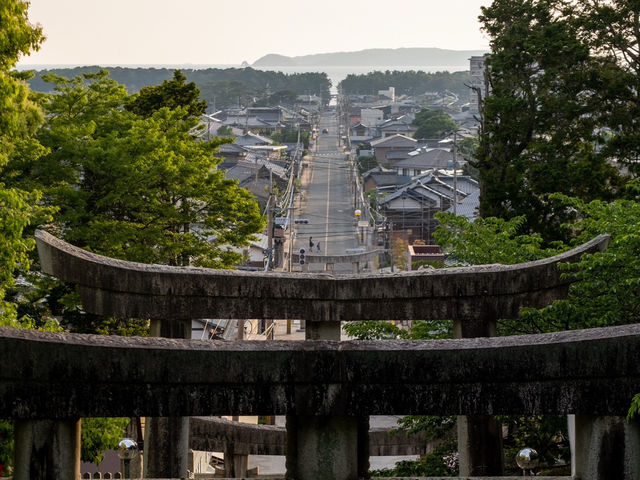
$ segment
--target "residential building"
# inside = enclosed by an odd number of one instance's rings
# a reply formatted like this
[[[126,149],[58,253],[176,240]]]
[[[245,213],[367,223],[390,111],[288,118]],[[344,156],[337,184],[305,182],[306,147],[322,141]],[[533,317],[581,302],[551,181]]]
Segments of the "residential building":
[[[407,136],[412,136],[417,131],[417,127],[411,123],[415,117],[412,115],[402,115],[397,118],[390,119],[378,125],[378,130],[383,138],[399,134]]]
[[[376,126],[384,121],[384,114],[382,110],[377,108],[361,108],[360,113],[360,118],[359,122],[366,125],[372,127]]]
[[[388,99],[392,101],[392,102],[395,101],[395,88],[393,87],[388,87],[388,89],[384,90],[379,90],[378,92],[378,96],[387,98]]]
[[[288,180],[285,168],[267,160],[253,156],[250,160],[243,160],[239,161],[225,172],[225,177],[229,179],[234,179],[238,181],[239,186],[247,189],[255,196],[261,208],[265,207],[268,199],[271,186],[277,187],[281,191],[286,190]]]
[[[379,165],[384,166],[388,164],[386,157],[387,153],[394,150],[409,151],[415,150],[417,146],[417,142],[415,139],[399,134],[394,135],[377,140],[371,142],[371,146],[374,150],[374,154]]]
[[[253,146],[261,146],[272,145],[274,142],[270,138],[249,132],[247,132],[237,137],[235,142],[236,144],[244,147]]]
[[[421,149],[416,152],[410,152],[407,157],[394,162],[390,162],[390,168],[394,169],[399,174],[413,176],[417,176],[429,171],[436,169],[452,169],[454,164],[453,153],[447,149],[437,148],[428,148],[426,149]],[[464,162],[459,158],[458,165]]]
[[[380,166],[368,171],[363,174],[363,190],[366,192],[381,188],[398,187],[405,185],[411,181],[411,177],[400,175],[395,171]]]
[[[456,211],[459,206],[468,218],[472,218],[479,204],[479,187],[477,182],[467,176],[459,175],[455,178],[452,174],[438,170],[433,170],[416,177],[412,178],[409,183],[399,187],[378,187],[379,197],[378,204],[380,213],[393,225],[393,232],[403,232],[401,237],[407,239],[411,243],[417,240],[421,240],[428,244],[432,244],[432,235],[437,223],[434,217],[437,212],[450,211],[454,201],[457,200]],[[455,182],[457,189],[453,190]]]
[[[478,94],[479,91],[483,99],[488,93],[488,86],[485,81],[485,66],[484,64],[486,56],[472,56],[470,59],[470,96],[469,109],[473,112],[478,112],[479,109]]]

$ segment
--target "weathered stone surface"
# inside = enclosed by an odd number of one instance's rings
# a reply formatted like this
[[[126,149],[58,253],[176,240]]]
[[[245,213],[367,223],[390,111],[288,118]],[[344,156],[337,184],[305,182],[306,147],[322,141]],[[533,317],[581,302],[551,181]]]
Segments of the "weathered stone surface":
[[[96,255],[70,245],[42,231],[37,231],[36,238],[43,270],[59,279],[79,285],[84,307],[88,312],[124,317],[187,319],[216,317],[221,318],[300,319],[322,321],[365,320],[468,319],[491,313],[500,318],[515,318],[522,306],[543,306],[566,295],[568,280],[562,279],[557,268],[558,262],[575,262],[584,252],[592,252],[605,248],[608,242],[608,236],[600,236],[578,248],[552,258],[516,265],[495,265],[398,273],[393,275],[349,275],[264,273],[150,265],[122,261]]]
[[[0,328],[0,418],[65,418],[99,416],[185,416],[293,414],[300,415],[449,414],[485,415],[506,414],[573,413],[624,416],[640,379],[640,324],[618,327],[526,336],[430,341],[384,341],[228,342],[61,334]]]
[[[286,455],[286,430],[282,427],[267,425],[255,425],[229,421],[224,419],[191,417],[190,422],[190,432],[189,447],[194,450],[211,451],[223,451],[227,445],[234,444],[234,453],[248,455]]]
[[[76,419],[67,420],[20,420],[15,422],[15,480],[59,480],[64,479],[75,480],[80,478],[80,421]]]
[[[580,415],[576,415],[575,422],[575,429],[576,433],[574,451],[575,458],[572,467],[574,475],[584,480],[634,480],[640,478],[640,427],[635,423],[627,423],[623,417],[599,417]]]
[[[359,479],[358,432],[358,418],[351,416],[334,415],[330,416],[308,415],[289,415],[287,419],[287,441],[286,478],[291,480],[304,479],[320,479],[355,480]]]
[[[190,417],[190,431],[189,446],[192,450],[209,451],[223,451],[226,445],[233,444],[236,454],[253,455],[286,455],[286,428],[269,425],[256,425],[230,421],[225,419],[205,417]],[[426,453],[427,442],[424,432],[413,434],[408,434],[402,431],[395,431],[392,435],[388,429],[373,429],[368,432],[369,440],[369,451],[372,456],[418,455]]]

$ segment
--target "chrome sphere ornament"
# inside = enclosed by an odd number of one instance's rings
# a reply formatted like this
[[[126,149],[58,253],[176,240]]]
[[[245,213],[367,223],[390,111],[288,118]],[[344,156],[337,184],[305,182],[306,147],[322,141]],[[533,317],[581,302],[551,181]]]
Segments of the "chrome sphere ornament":
[[[119,458],[122,460],[130,460],[134,458],[138,455],[139,451],[137,443],[133,439],[127,438],[123,438],[119,443],[116,450]]]
[[[529,447],[526,447],[520,450],[516,456],[516,462],[519,467],[523,470],[531,470],[537,467],[539,463],[539,455],[537,451]]]

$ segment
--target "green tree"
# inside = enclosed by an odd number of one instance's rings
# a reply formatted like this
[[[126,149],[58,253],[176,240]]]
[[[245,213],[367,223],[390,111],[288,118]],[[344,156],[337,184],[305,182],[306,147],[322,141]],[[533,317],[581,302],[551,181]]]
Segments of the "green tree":
[[[491,93],[483,102],[480,142],[476,155],[481,184],[481,215],[509,218],[525,215],[527,230],[540,233],[545,240],[568,239],[571,233],[564,228],[572,213],[553,200],[549,195],[559,192],[588,201],[596,199],[611,200],[618,195],[623,181],[618,170],[612,166],[613,157],[608,148],[601,148],[607,139],[602,130],[614,123],[607,102],[607,96],[613,102],[613,93],[600,93],[604,84],[621,70],[608,57],[598,56],[586,38],[584,19],[578,14],[582,11],[561,0],[531,0],[523,2],[496,0],[491,6],[482,8],[481,21],[491,40],[491,55],[486,61]],[[627,122],[621,115],[616,120]]]
[[[290,90],[282,90],[284,91],[279,91],[260,99],[253,103],[255,107],[277,106],[280,105],[294,105],[297,101],[298,93],[294,91]]]
[[[163,81],[161,85],[143,87],[125,106],[126,109],[138,115],[147,117],[151,115],[162,108],[167,108],[173,110],[181,107],[188,116],[198,116],[206,113],[207,102],[200,99],[200,91],[194,82],[187,83],[185,76],[180,69],[174,71],[173,79]]]
[[[18,326],[15,304],[5,301],[6,291],[15,285],[14,277],[18,271],[25,272],[29,266],[28,252],[33,249],[33,241],[24,237],[25,230],[29,225],[37,222],[37,216],[44,212],[36,206],[40,193],[16,188],[10,185],[11,178],[6,168],[8,164],[26,161],[38,157],[43,151],[43,147],[32,137],[42,118],[40,110],[30,98],[30,93],[23,76],[11,71],[15,66],[20,56],[38,49],[43,39],[41,28],[30,24],[27,17],[28,3],[18,0],[0,0],[0,197],[0,325]],[[13,453],[13,428],[11,423],[0,420],[0,476],[11,473]]]
[[[50,120],[41,135],[42,142],[51,148],[51,153],[43,161],[50,171],[56,171],[56,180],[47,178],[48,187],[44,187],[48,199],[62,208],[56,219],[65,238],[76,245],[113,257],[142,262],[229,268],[241,260],[241,255],[228,247],[246,245],[252,235],[262,229],[263,221],[255,201],[249,192],[238,187],[236,182],[227,180],[216,167],[220,160],[212,155],[223,140],[215,139],[210,142],[197,141],[192,134],[200,122],[181,107],[171,109],[164,107],[144,118],[122,109],[128,99],[125,88],[107,77],[106,71],[69,80],[51,76],[58,94],[50,96],[45,105]]]
[[[576,270],[567,269],[565,275],[577,281],[570,287],[568,299],[556,302],[543,310],[525,310],[520,322],[503,322],[503,327],[511,331],[537,332],[586,328],[619,325],[640,322],[640,262],[638,255],[640,248],[640,203],[636,200],[618,200],[611,202],[594,201],[587,203],[574,199],[561,197],[557,200],[577,211],[581,219],[573,225],[577,234],[575,242],[581,243],[598,234],[609,233],[611,238],[608,248],[602,252],[583,256]]]
[[[419,139],[441,139],[446,133],[456,129],[456,124],[446,113],[438,110],[424,109],[417,113],[412,124],[418,127],[418,129],[414,134],[414,138]]]
[[[284,143],[296,143],[298,140],[298,129],[285,129],[271,134],[270,138],[276,142],[281,144]],[[305,149],[309,148],[310,137],[310,133],[305,131],[299,131],[299,137],[302,144]]]
[[[358,170],[361,175],[366,172],[378,166],[375,156],[371,155],[364,155],[362,156],[358,156],[356,161],[357,161]]]
[[[636,0],[612,0],[604,2],[597,0],[585,0],[581,2],[574,2],[568,11],[580,26],[579,30],[582,41],[588,44],[601,63],[602,71],[594,90],[597,94],[590,98],[599,121],[608,128],[603,148],[603,155],[624,165],[637,176],[640,172],[640,134],[636,120],[640,114],[640,24],[640,3]]]
[[[339,89],[346,95],[354,94],[365,95],[371,95],[392,85],[394,86],[397,95],[404,95],[417,96],[422,95],[426,92],[453,92],[461,97],[467,96],[469,92],[468,85],[470,80],[468,71],[454,72],[437,72],[429,73],[422,71],[379,71],[369,72],[365,74],[350,74],[340,82]]]
[[[82,424],[81,457],[83,461],[99,464],[103,461],[105,449],[115,449],[122,438],[126,428],[129,422],[129,418],[84,418]]]
[[[228,125],[223,125],[218,128],[217,132],[217,136],[220,137],[232,137],[234,136],[232,127]]]
[[[30,98],[30,93],[23,77],[11,71],[21,55],[28,55],[30,51],[39,49],[42,39],[41,28],[32,26],[28,21],[27,14],[28,3],[18,0],[2,0],[0,6],[0,96],[0,204],[0,323],[9,324],[15,320],[15,306],[4,301],[7,288],[13,286],[16,269],[27,270],[29,263],[28,253],[34,245],[32,240],[24,238],[23,233],[28,226],[36,221],[37,215],[42,211],[36,206],[40,194],[36,191],[14,188],[8,164],[27,162],[39,156],[45,149],[32,137],[42,119],[41,111]]]
[[[504,264],[512,264],[526,262],[548,257],[556,254],[567,248],[560,242],[550,247],[544,247],[542,237],[537,234],[527,234],[525,226],[527,220],[523,217],[515,217],[508,220],[493,217],[485,218],[480,218],[472,222],[465,217],[455,215],[451,213],[437,213],[436,217],[439,223],[434,234],[434,238],[449,258],[462,265],[473,265],[497,263]]]

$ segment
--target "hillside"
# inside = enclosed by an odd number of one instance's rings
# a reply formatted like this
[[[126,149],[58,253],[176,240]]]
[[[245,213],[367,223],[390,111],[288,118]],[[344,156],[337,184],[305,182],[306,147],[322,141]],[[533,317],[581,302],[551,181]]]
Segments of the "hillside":
[[[435,48],[400,48],[398,49],[369,49],[352,52],[340,52],[316,54],[291,57],[275,54],[269,54],[262,57],[252,64],[255,67],[313,66],[376,66],[393,67],[466,65],[470,56],[483,55],[487,51],[475,50],[451,50]]]

